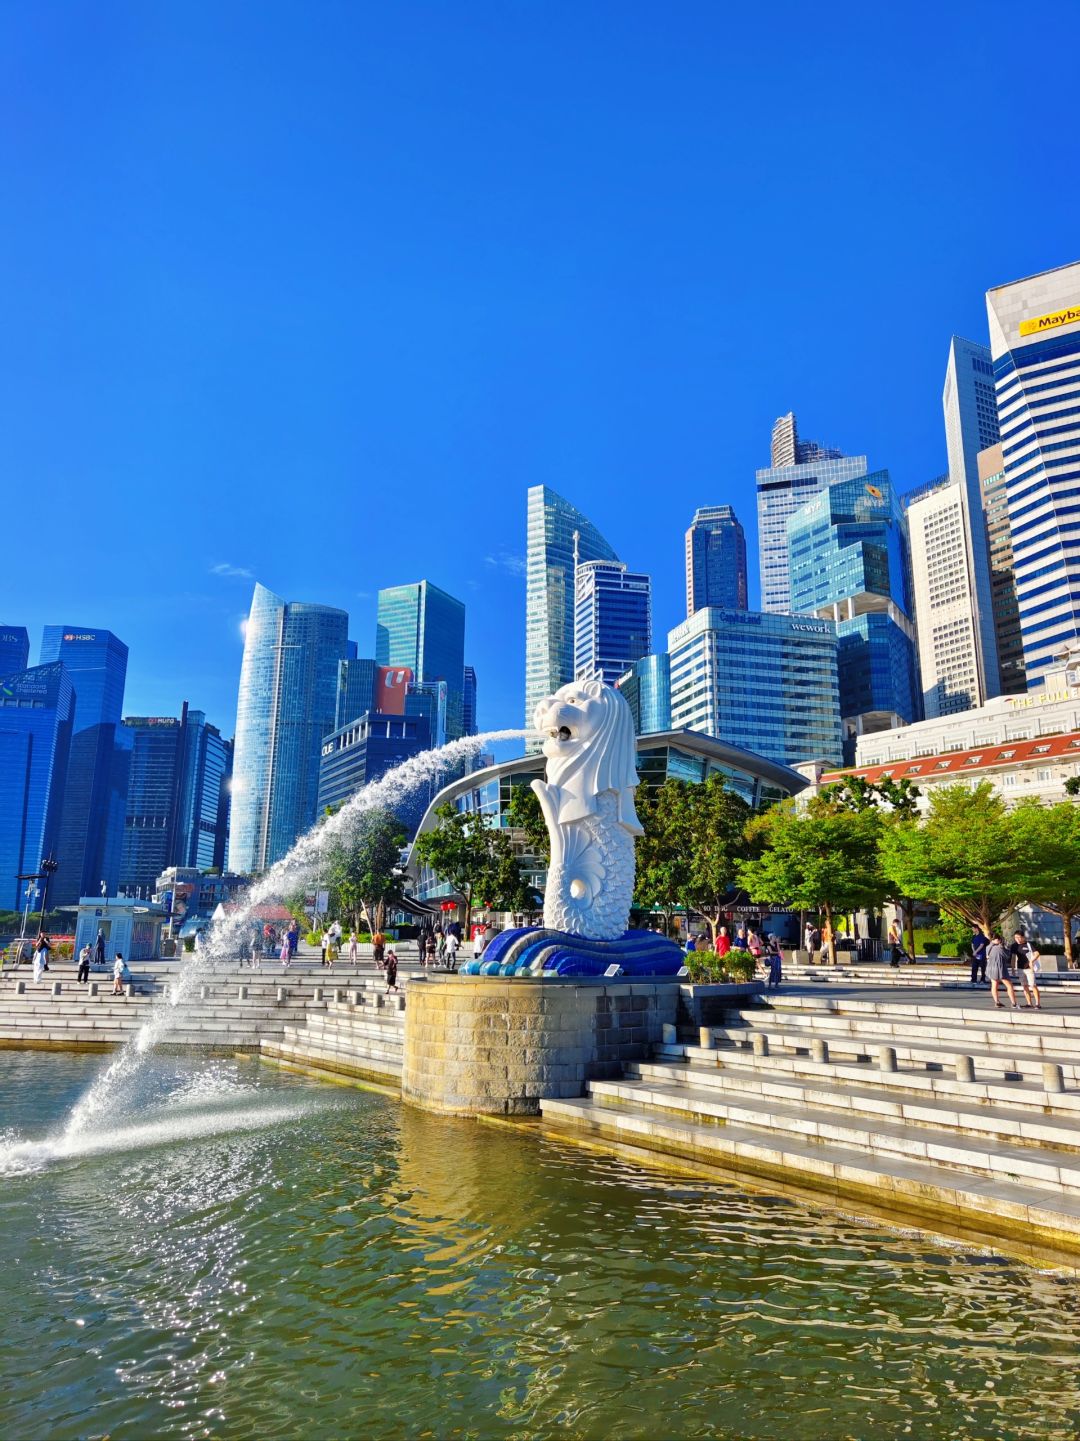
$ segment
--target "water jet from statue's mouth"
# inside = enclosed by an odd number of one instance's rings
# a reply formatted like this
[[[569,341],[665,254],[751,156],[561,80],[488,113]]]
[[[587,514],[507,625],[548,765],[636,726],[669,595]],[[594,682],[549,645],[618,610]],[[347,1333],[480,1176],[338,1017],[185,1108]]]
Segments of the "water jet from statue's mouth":
[[[558,728],[552,728],[549,733],[551,739],[561,742],[569,741],[572,738],[570,729],[565,725]]]

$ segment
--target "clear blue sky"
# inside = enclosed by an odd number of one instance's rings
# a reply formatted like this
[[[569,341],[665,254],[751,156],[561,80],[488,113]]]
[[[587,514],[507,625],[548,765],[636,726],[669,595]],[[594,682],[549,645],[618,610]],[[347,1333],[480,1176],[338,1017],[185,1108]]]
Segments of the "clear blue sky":
[[[656,644],[684,614],[682,537],[695,505],[733,502],[754,539],[753,470],[766,462],[773,417],[794,407],[803,432],[888,467],[903,488],[944,469],[940,391],[950,333],[985,339],[985,288],[1080,257],[1079,114],[1067,71],[1080,35],[1077,4],[948,3],[934,7],[597,3],[204,3],[14,0],[0,11],[1,170],[0,452],[5,544],[0,621],[30,625],[33,660],[44,622],[111,627],[131,646],[126,713],[174,713],[184,697],[230,731],[252,577],[286,596],[346,607],[363,654],[372,646],[376,589],[424,576],[465,599],[483,726],[520,722],[523,700],[525,487],[546,481],[585,510],[631,565],[654,573]]]

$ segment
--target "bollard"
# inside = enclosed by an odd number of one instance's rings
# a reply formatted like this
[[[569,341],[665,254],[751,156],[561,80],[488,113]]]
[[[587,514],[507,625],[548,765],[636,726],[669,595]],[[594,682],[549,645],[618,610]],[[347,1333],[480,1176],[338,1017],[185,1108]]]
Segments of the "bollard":
[[[662,1023],[662,1044],[666,1046],[677,1044],[677,1035],[676,1026],[671,1023]]]
[[[973,1082],[975,1077],[973,1057],[967,1055],[958,1055],[955,1059],[955,1067],[956,1079],[961,1082]]]
[[[1046,1091],[1050,1093],[1062,1093],[1065,1089],[1062,1065],[1046,1061],[1042,1066],[1043,1084]]]
[[[322,987],[316,987],[314,991],[314,1000],[317,1004],[323,1002],[324,998],[324,991]]]
[[[755,1032],[752,1037],[752,1049],[755,1057],[765,1057],[769,1055],[769,1041],[768,1037],[765,1033]]]
[[[238,988],[238,1000],[243,1001],[248,999],[249,989],[247,985],[240,985]]]
[[[706,1025],[699,1028],[699,1047],[705,1049],[713,1049],[715,1046],[715,1041],[712,1029]]]
[[[26,995],[26,980],[21,979],[16,982],[16,995]]]
[[[333,999],[336,1004],[341,1004],[345,1002],[346,994],[344,988],[335,988],[333,992]]]
[[[97,997],[99,994],[99,983],[96,981],[90,981],[88,987],[88,993],[90,997]]]
[[[51,989],[51,993],[53,997],[59,997],[62,993],[62,983],[59,981],[53,981]]]
[[[126,983],[123,987],[123,993],[126,998],[131,998],[134,992],[133,983]]]
[[[811,1054],[811,1058],[814,1062],[827,1063],[829,1059],[829,1051],[828,1044],[824,1039],[818,1038],[812,1038],[810,1050]]]
[[[882,1072],[897,1073],[897,1057],[895,1048],[883,1045],[878,1048],[878,1060],[879,1068]]]
[[[363,990],[357,989],[352,994],[352,1004],[356,1006],[363,1006],[365,1003],[365,994]]]
[[[377,993],[374,998],[375,1008],[380,1009],[384,1007],[386,997],[384,993]]]
[[[206,985],[202,985],[199,992],[201,1001],[209,999],[209,987]],[[241,988],[241,999],[243,995],[243,988]]]
[[[287,1000],[287,993],[286,988],[282,986],[278,986],[276,990],[276,999],[279,1004]]]
[[[396,1009],[400,1012],[404,1012],[406,1003],[405,995],[402,994],[395,997],[396,1005]]]

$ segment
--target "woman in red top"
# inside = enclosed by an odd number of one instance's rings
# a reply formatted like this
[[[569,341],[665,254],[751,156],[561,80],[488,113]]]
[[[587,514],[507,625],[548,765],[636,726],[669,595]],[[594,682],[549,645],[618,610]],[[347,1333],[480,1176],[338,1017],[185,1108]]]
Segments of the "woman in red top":
[[[728,935],[726,927],[721,926],[719,930],[716,949],[718,956],[723,957],[731,950],[731,941]]]

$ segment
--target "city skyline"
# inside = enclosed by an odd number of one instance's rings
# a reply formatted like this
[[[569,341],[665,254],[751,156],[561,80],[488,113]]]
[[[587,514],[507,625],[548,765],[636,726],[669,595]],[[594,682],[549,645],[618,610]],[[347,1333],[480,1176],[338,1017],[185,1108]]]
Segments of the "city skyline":
[[[887,44],[861,11],[785,12],[780,50],[768,15],[726,15],[693,2],[674,17],[605,5],[552,15],[520,6],[485,12],[470,32],[448,11],[409,27],[387,10],[345,6],[313,24],[185,6],[144,27],[103,21],[63,47],[39,7],[15,7],[0,19],[17,80],[5,90],[6,132],[21,136],[6,178],[15,225],[0,240],[15,287],[0,344],[5,473],[31,511],[47,507],[86,551],[0,607],[6,621],[30,627],[33,656],[42,624],[87,611],[131,647],[130,713],[176,715],[185,696],[230,734],[251,581],[349,611],[358,637],[371,632],[377,590],[423,574],[470,607],[470,654],[481,671],[480,728],[521,716],[522,493],[545,483],[591,517],[630,567],[653,573],[656,633],[684,617],[682,537],[696,507],[732,504],[753,547],[754,471],[768,464],[772,424],[792,409],[805,433],[888,469],[902,492],[946,468],[939,395],[950,336],[986,342],[985,290],[1074,259],[1080,202],[1059,178],[1072,172],[1075,125],[1067,95],[1053,89],[1015,119],[994,156],[992,189],[1049,196],[1033,224],[976,225],[990,186],[961,129],[939,124],[960,94],[1010,93],[1013,61],[982,6],[957,4],[938,17],[932,48],[914,13],[892,20]],[[779,174],[802,202],[832,194],[859,226],[762,227],[763,177]],[[137,520],[144,544],[133,561],[110,514]],[[1065,50],[1078,20],[1057,9],[1053,24]],[[814,43],[814,84],[808,97],[803,55]],[[193,500],[215,520],[192,528]],[[760,604],[752,554],[749,606]]]

